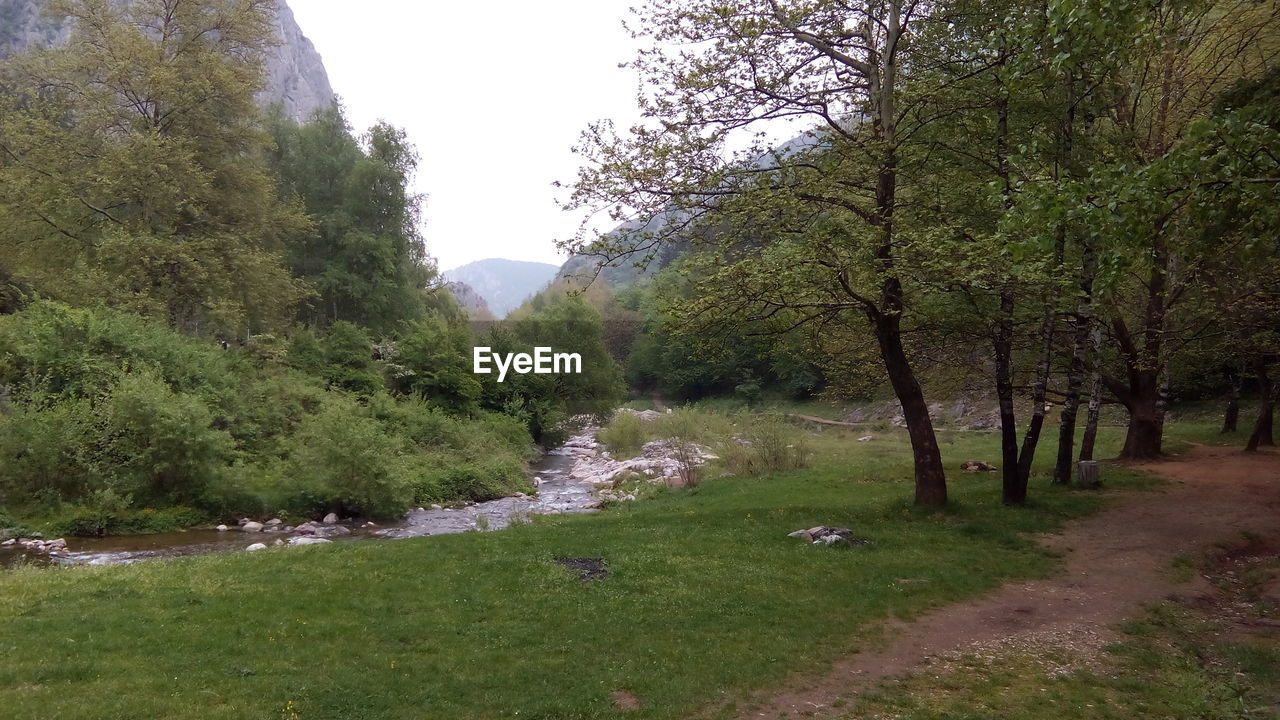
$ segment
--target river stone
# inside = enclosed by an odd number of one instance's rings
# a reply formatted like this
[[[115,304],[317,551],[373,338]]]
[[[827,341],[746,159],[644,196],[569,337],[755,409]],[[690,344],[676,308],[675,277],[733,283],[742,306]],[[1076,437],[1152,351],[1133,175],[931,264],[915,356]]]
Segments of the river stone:
[[[241,529],[246,532],[261,532],[264,526],[260,523],[251,521],[243,525]]]
[[[11,546],[16,544],[17,540],[13,538],[0,542],[0,546]]]
[[[327,544],[333,541],[316,537],[295,537],[289,540],[289,545],[299,546],[321,544]]]
[[[247,547],[245,551],[257,551],[267,549],[266,545],[262,543],[254,543]]]
[[[281,546],[285,545],[285,541],[282,539],[278,538],[273,541],[272,545],[275,546]]]
[[[216,527],[216,530],[220,532],[224,532],[228,530],[228,526],[224,524],[221,524]]]
[[[347,527],[340,525],[332,525],[330,526],[322,526],[315,529],[312,534],[315,537],[324,537],[343,536],[350,535],[351,531]]]
[[[337,515],[332,512],[323,517],[322,523],[326,525],[333,525],[337,523],[339,519]]]
[[[264,523],[269,526],[279,526],[283,524],[282,520],[278,518],[273,518]]]

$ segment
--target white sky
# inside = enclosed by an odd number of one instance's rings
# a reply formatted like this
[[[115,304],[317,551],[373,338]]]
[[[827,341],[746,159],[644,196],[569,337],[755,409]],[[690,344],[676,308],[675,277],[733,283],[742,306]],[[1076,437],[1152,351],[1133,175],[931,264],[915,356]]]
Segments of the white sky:
[[[553,201],[562,195],[550,183],[574,180],[579,160],[570,150],[589,121],[609,117],[625,128],[637,118],[635,74],[617,67],[634,56],[636,44],[621,27],[632,0],[489,0],[485,3],[432,0],[288,0],[300,26],[321,54],[335,91],[342,97],[354,130],[362,131],[380,118],[406,129],[422,159],[415,187],[427,195],[424,230],[429,250],[443,270],[488,257],[560,263],[553,241],[573,236],[581,217],[562,212]]]

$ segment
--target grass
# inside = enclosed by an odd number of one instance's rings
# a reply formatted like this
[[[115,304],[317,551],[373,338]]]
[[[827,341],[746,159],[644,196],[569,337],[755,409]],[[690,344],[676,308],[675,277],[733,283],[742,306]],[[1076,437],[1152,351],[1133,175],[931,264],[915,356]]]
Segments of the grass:
[[[997,716],[1005,720],[1039,720],[1045,717],[1069,717],[1084,720],[1120,720],[1182,718],[1216,720],[1280,717],[1280,607],[1260,589],[1280,578],[1280,561],[1274,548],[1258,548],[1251,540],[1198,562],[1179,557],[1174,566],[1178,573],[1189,563],[1212,580],[1216,590],[1200,600],[1165,600],[1124,624],[1122,640],[1095,653],[1039,640],[1034,648],[1016,648],[1010,651],[976,653],[951,661],[946,667],[892,683],[865,697],[851,708],[846,720],[869,718],[925,720],[975,720]]]
[[[793,670],[815,667],[874,638],[877,624],[986,591],[1007,580],[1048,575],[1057,564],[1030,536],[1100,508],[1106,495],[1052,487],[1039,475],[1028,507],[1007,509],[998,502],[999,475],[952,473],[952,505],[940,512],[912,509],[908,444],[901,432],[877,433],[873,442],[855,442],[860,432],[822,427],[810,434],[811,467],[746,479],[709,477],[699,488],[665,489],[646,502],[623,505],[600,515],[552,517],[502,532],[309,547],[150,562],[129,566],[56,570],[21,569],[0,576],[0,716],[17,719],[195,718],[386,719],[395,718],[659,718],[732,716],[734,698],[782,684]],[[873,544],[847,550],[811,547],[785,536],[789,531],[820,524],[849,526]],[[995,434],[954,433],[941,437],[947,466],[999,456]],[[602,558],[609,577],[585,583],[554,558]],[[1105,473],[1109,487],[1139,486],[1151,481],[1118,466]],[[609,698],[618,689],[640,698],[639,710],[616,709]],[[1108,430],[1101,451],[1114,453],[1119,437]],[[1053,458],[1051,439],[1040,451],[1041,461]]]

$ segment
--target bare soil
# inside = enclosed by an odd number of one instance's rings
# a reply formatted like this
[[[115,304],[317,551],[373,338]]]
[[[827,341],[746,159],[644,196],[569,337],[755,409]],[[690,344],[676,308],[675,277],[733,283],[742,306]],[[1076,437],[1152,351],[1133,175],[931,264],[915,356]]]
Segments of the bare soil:
[[[975,601],[947,606],[908,623],[894,623],[884,649],[856,654],[837,661],[821,677],[801,676],[775,695],[759,699],[741,718],[821,718],[841,715],[834,707],[887,679],[898,676],[950,654],[993,644],[1033,646],[1060,638],[1067,645],[1084,641],[1099,648],[1115,638],[1112,626],[1137,612],[1143,604],[1172,596],[1200,596],[1208,589],[1202,576],[1182,583],[1170,567],[1178,556],[1196,556],[1215,543],[1238,541],[1244,533],[1266,538],[1280,538],[1280,455],[1274,452],[1245,454],[1238,449],[1200,446],[1183,455],[1140,466],[1170,481],[1157,493],[1129,493],[1107,510],[1067,526],[1063,532],[1044,537],[1044,546],[1064,554],[1064,571],[1052,578],[1007,585]]]

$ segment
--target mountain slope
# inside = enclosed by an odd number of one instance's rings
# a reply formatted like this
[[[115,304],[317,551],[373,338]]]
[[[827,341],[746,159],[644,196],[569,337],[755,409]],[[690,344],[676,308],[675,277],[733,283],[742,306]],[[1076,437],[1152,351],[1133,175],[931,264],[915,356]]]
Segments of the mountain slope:
[[[555,276],[560,267],[551,264],[492,258],[469,263],[444,273],[445,280],[465,283],[484,299],[494,316],[501,318],[518,306],[526,299],[546,286]]]
[[[322,59],[309,39],[303,34],[285,0],[277,0],[276,30],[280,43],[271,50],[266,61],[267,88],[258,96],[263,105],[279,102],[288,116],[304,121],[314,110],[328,106],[335,98]],[[0,58],[36,46],[63,43],[69,38],[69,28],[65,20],[43,13],[48,0],[0,0]]]

